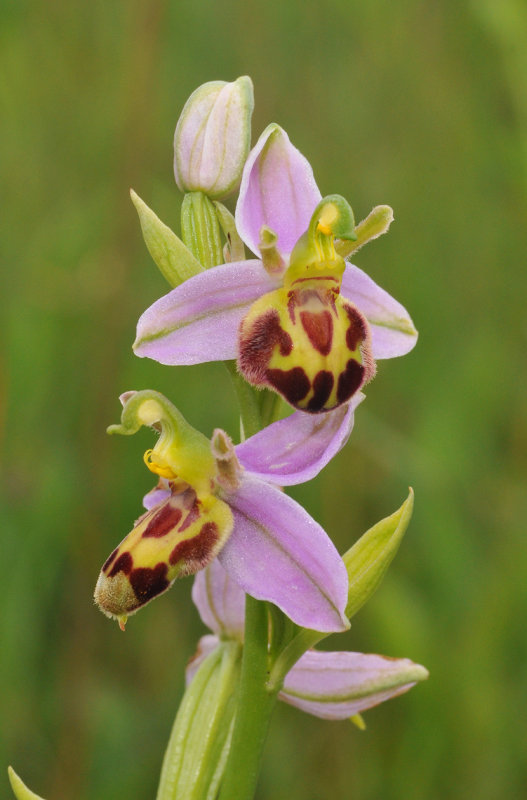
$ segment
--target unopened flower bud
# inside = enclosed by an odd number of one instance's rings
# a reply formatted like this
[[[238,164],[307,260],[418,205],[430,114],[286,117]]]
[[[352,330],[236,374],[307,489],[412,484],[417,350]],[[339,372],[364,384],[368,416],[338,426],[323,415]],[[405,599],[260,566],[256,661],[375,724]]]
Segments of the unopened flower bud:
[[[184,107],[176,128],[174,140],[174,168],[176,183],[182,192],[201,191],[212,199],[221,199],[235,189],[241,178],[242,170],[248,154],[250,145],[250,123],[254,104],[252,83],[249,77],[244,76],[231,83],[216,81],[205,83],[193,92]]]

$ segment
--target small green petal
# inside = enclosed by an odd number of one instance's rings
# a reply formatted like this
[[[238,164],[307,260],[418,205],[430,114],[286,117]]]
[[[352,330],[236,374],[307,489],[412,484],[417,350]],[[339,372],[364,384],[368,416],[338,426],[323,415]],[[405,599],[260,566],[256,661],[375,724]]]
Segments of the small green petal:
[[[366,730],[366,724],[361,714],[356,714],[351,717],[350,716],[350,720],[359,730],[363,731]]]
[[[10,765],[8,768],[8,774],[12,790],[17,800],[43,800],[43,798],[33,792],[27,787],[16,773]]]
[[[373,594],[382,580],[399,547],[412,515],[414,499],[413,489],[410,489],[408,497],[399,510],[390,516],[380,521],[364,534],[343,557],[349,575],[349,585],[348,604],[346,610],[346,614],[350,619]]]
[[[359,223],[355,229],[356,240],[352,241],[341,239],[335,243],[335,250],[342,258],[346,258],[369,242],[379,237],[388,231],[391,224],[394,218],[393,211],[390,206],[384,205],[379,205],[374,208],[366,218]]]
[[[259,247],[263,265],[269,275],[280,275],[284,272],[285,266],[285,262],[280,253],[277,247],[277,234],[268,227],[264,225],[260,231],[260,236]]]
[[[228,209],[223,204],[218,201],[214,201],[214,204],[219,222],[227,242],[227,253],[229,262],[246,260],[245,251],[243,242],[237,231],[234,217]]]
[[[195,275],[203,271],[203,267],[184,244],[169,227],[165,225],[134,191],[130,190],[131,199],[138,213],[144,239],[150,254],[164,277],[168,282],[174,288]]]

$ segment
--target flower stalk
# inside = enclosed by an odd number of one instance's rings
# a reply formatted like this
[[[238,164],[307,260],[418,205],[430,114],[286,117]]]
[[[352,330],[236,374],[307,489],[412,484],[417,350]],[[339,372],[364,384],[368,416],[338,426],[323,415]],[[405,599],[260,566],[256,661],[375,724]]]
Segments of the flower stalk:
[[[246,595],[245,638],[240,685],[237,703],[237,708],[232,742],[223,778],[219,800],[252,800],[255,791],[270,720],[276,703],[278,689],[269,690],[267,683],[269,671],[268,638],[268,618],[265,604]]]

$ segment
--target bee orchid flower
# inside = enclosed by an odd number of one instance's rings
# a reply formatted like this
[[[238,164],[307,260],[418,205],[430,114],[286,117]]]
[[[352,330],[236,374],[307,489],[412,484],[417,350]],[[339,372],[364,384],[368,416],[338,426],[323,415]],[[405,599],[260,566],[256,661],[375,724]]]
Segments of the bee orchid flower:
[[[314,413],[329,411],[348,401],[375,373],[375,360],[406,354],[414,345],[418,336],[406,309],[358,268],[346,263],[341,253],[347,244],[357,238],[353,214],[347,202],[338,195],[321,196],[309,164],[278,125],[273,124],[267,127],[245,162],[235,216],[238,234],[258,258],[221,264],[192,277],[153,304],[139,319],[134,349],[137,356],[146,356],[168,365],[185,365],[217,360],[237,360],[239,370],[250,384],[275,390],[295,408]],[[364,241],[379,236],[379,231],[369,234]]]
[[[321,418],[299,412],[274,423],[235,447],[225,432],[216,429],[211,441],[190,426],[167,398],[152,390],[124,394],[121,424],[109,427],[109,432],[133,434],[144,424],[161,432],[155,446],[144,454],[145,463],[159,478],[158,485],[143,499],[147,511],[104,564],[95,591],[95,599],[101,610],[124,626],[127,617],[170,587],[177,577],[197,572],[217,557],[237,585],[255,598],[273,602],[298,625],[326,632],[343,630],[350,626],[344,612],[347,604],[348,579],[345,565],[327,534],[300,505],[278,487],[304,482],[315,476],[345,443],[353,426],[354,410],[363,397],[359,393],[350,403]]]

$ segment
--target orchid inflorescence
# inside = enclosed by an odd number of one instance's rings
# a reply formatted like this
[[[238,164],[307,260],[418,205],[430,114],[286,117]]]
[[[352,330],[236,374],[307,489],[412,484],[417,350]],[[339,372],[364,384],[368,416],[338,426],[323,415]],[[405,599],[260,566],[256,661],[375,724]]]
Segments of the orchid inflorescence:
[[[309,163],[277,124],[269,125],[249,153],[253,96],[250,78],[204,84],[190,96],[176,128],[174,167],[177,185],[184,193],[181,239],[132,192],[148,250],[172,288],[141,315],[133,351],[167,365],[186,365],[219,360],[228,364],[240,401],[242,441],[236,445],[225,431],[216,428],[210,440],[194,429],[168,399],[153,390],[123,393],[121,423],[108,428],[109,433],[132,434],[147,425],[158,437],[143,459],[157,481],[142,501],[146,510],[104,563],[95,590],[96,604],[124,630],[127,618],[169,588],[176,578],[196,573],[192,597],[211,634],[204,636],[187,670],[187,688],[165,756],[158,799],[252,797],[255,769],[244,780],[240,744],[248,725],[246,707],[252,691],[273,702],[277,697],[307,712],[328,719],[351,718],[362,727],[360,712],[403,692],[428,675],[424,668],[408,660],[348,652],[318,651],[314,646],[329,634],[348,630],[350,618],[376,589],[396,551],[411,516],[413,493],[396,513],[375,525],[341,557],[327,533],[282,487],[312,480],[345,445],[353,427],[356,409],[365,398],[361,390],[375,375],[377,360],[407,354],[418,336],[406,309],[346,258],[388,229],[394,216],[389,206],[378,206],[356,227],[351,206],[338,194],[321,197]],[[248,675],[260,613],[261,687]],[[220,201],[240,186],[234,216]],[[24,785],[12,774],[15,793]],[[255,255],[246,259],[245,246]]]

